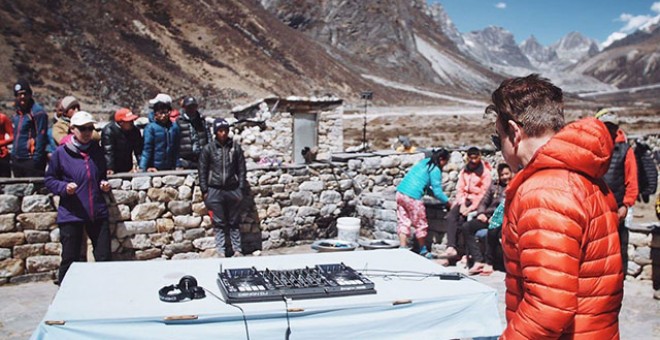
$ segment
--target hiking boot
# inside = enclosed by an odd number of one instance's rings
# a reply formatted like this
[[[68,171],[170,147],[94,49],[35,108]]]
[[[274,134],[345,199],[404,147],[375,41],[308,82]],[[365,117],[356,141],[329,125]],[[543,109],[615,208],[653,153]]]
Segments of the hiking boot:
[[[419,254],[424,257],[428,259],[433,259],[433,254],[427,250],[426,246],[422,246],[422,247],[420,250]]]

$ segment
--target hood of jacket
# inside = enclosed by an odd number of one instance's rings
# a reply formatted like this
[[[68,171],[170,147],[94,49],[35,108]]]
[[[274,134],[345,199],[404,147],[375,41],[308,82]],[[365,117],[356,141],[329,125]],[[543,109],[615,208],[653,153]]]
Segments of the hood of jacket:
[[[580,173],[592,178],[600,178],[607,172],[614,145],[606,126],[596,118],[590,117],[573,122],[567,125],[555,135],[543,146],[539,148],[526,167],[522,170],[511,180],[508,191],[513,192],[528,178],[536,172],[547,169],[564,169]]]

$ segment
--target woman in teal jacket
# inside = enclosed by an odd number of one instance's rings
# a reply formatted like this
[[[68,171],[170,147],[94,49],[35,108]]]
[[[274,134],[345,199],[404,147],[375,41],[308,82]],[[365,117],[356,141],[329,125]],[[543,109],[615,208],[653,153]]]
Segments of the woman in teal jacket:
[[[397,205],[397,231],[400,241],[401,247],[407,247],[407,242],[411,232],[411,228],[415,227],[415,235],[421,248],[419,254],[432,259],[432,255],[425,245],[425,239],[427,235],[428,225],[426,214],[426,210],[422,198],[426,190],[430,187],[433,195],[443,203],[447,203],[448,199],[442,189],[442,168],[448,161],[449,155],[448,151],[444,149],[434,150],[430,158],[426,158],[420,161],[411,168],[398,186],[396,195]]]

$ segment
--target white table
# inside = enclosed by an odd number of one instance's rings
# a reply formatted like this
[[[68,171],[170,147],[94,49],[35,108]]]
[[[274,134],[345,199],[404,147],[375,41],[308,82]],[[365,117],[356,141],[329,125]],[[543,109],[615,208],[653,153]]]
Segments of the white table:
[[[320,253],[259,257],[170,261],[74,263],[68,273],[43,320],[33,334],[32,339],[78,339],[83,338],[106,339],[187,339],[200,338],[247,339],[242,313],[236,308],[216,299],[209,294],[203,299],[177,303],[166,303],[159,300],[158,291],[161,287],[176,283],[185,275],[193,275],[201,286],[222,297],[215,280],[221,264],[223,269],[253,267],[260,269],[290,269],[323,264],[343,262],[359,271],[373,273],[377,269],[431,273],[442,273],[446,269],[408,250],[385,250]],[[291,339],[317,339],[340,338],[367,339],[435,339],[501,335],[502,327],[497,308],[497,295],[496,290],[470,279],[457,281],[441,280],[437,277],[416,278],[368,276],[375,284],[377,294],[290,301],[288,308],[301,311],[289,313]],[[283,339],[287,325],[284,301],[237,304],[244,309],[251,339]],[[196,315],[198,319],[185,321],[163,321],[167,316]],[[412,303],[398,304],[393,302],[408,300]]]

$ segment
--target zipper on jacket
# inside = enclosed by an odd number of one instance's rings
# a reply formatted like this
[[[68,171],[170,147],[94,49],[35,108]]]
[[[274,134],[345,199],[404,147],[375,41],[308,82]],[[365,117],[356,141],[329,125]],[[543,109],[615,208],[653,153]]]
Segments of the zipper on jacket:
[[[92,178],[90,169],[89,164],[89,157],[87,154],[80,152],[83,157],[85,163],[86,171],[88,179],[88,196],[90,208],[90,215],[91,221],[94,221],[94,210],[93,197]]]
[[[227,186],[226,185],[227,173],[226,175],[227,161],[226,163],[227,156],[225,155],[226,151],[226,149],[224,145],[222,147],[223,161],[222,165],[223,169],[223,187]]]
[[[20,132],[22,127],[23,117],[24,119],[24,114],[20,114],[18,125],[15,137],[15,145],[16,147],[15,154],[18,155],[19,142]]]

